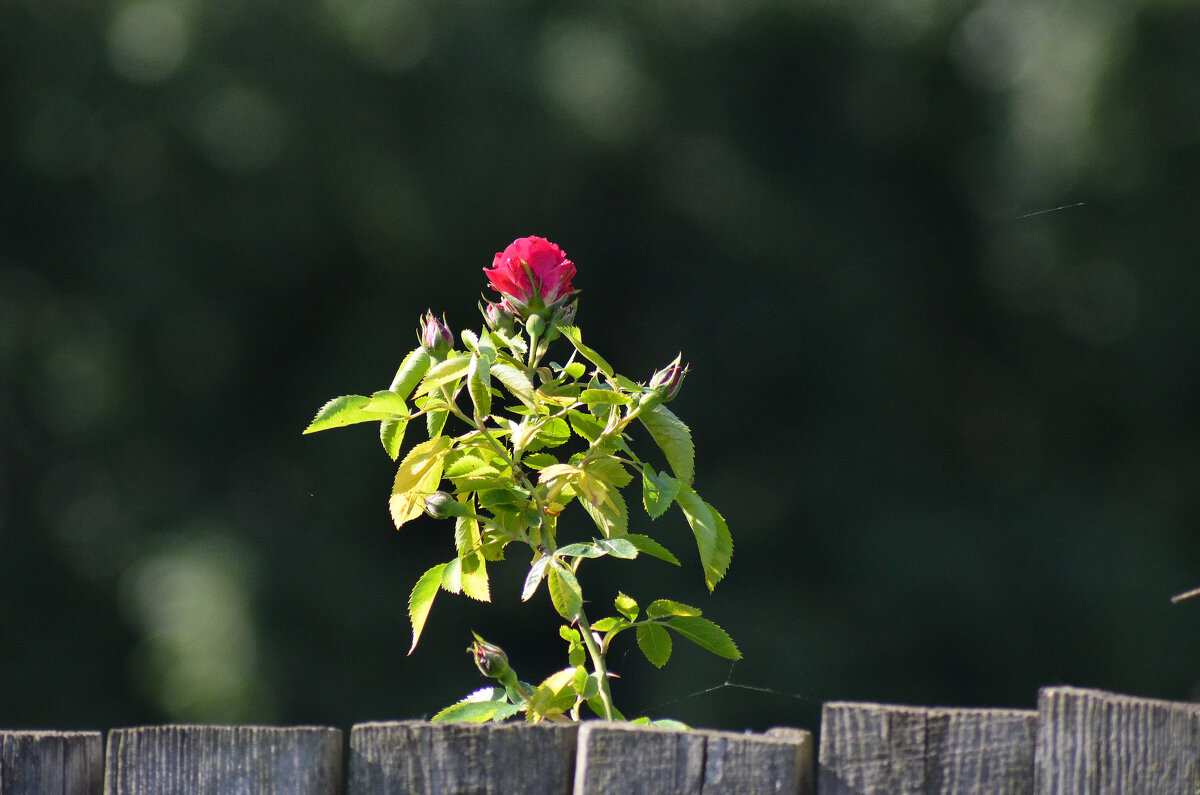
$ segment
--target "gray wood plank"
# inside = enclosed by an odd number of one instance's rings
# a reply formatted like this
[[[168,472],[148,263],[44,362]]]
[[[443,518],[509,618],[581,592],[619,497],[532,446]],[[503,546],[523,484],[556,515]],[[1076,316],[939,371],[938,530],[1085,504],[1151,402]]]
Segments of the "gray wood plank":
[[[342,731],[323,727],[279,727],[167,725],[112,730],[108,738],[104,793],[108,795],[164,795],[168,793],[219,793],[233,795],[268,793],[304,795],[335,795],[341,791],[342,765]]]
[[[103,735],[99,732],[34,731],[0,731],[0,795],[100,795],[103,778]]]
[[[853,702],[829,702],[823,707],[817,781],[819,795],[865,795],[872,793],[895,795],[925,795],[929,793],[1031,793],[1033,788],[1037,712],[1027,710],[907,707]]]
[[[491,793],[508,795],[512,793],[569,793],[574,771],[577,724],[471,723],[434,723],[416,720],[357,724],[351,729],[348,794],[355,795],[402,793]]]
[[[580,727],[573,795],[621,795],[673,793],[679,795],[717,795],[721,793],[802,793],[808,795],[812,792],[812,734],[795,729],[776,729],[764,735],[699,730],[675,731],[655,727],[594,721]]]
[[[1067,687],[1052,687],[1039,691],[1039,732],[1035,765],[1036,793],[1075,794],[1131,793],[1174,795],[1200,793],[1200,704],[1144,699],[1101,691]]]

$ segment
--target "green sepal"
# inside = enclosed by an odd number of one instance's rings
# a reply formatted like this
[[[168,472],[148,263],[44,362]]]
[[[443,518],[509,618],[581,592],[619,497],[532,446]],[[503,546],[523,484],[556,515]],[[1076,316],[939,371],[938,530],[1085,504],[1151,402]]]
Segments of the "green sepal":
[[[436,595],[442,584],[444,572],[448,564],[440,564],[431,568],[418,579],[410,595],[409,604],[409,613],[413,634],[409,655],[414,651]]]
[[[636,638],[638,646],[651,664],[658,668],[662,668],[670,658],[672,651],[672,643],[669,633],[659,623],[645,623],[637,625]]]
[[[712,621],[698,616],[675,616],[661,623],[709,652],[734,661],[740,659],[741,655],[735,643],[725,631]]]

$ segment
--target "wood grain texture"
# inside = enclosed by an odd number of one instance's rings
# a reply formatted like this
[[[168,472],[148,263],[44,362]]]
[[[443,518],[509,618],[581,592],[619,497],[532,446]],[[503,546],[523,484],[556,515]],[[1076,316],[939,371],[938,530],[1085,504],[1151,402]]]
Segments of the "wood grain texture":
[[[427,793],[431,795],[454,793],[566,793],[571,790],[578,726],[569,724],[473,723],[433,723],[418,720],[357,724],[351,729],[348,795],[387,793]]]
[[[112,730],[108,737],[104,792],[108,795],[165,795],[169,793],[219,793],[227,795],[270,793],[305,795],[335,795],[341,791],[342,765],[342,731],[323,727],[283,727],[169,725]]]
[[[98,732],[32,731],[0,731],[0,795],[100,795],[103,779],[103,735]]]
[[[923,795],[934,793],[1032,793],[1038,712],[1024,710],[905,707],[864,703],[830,702],[823,707],[817,782],[819,795],[867,795],[871,793],[894,795]]]
[[[1035,767],[1036,793],[1092,794],[1139,793],[1143,795],[1194,795],[1200,792],[1200,704],[1154,700],[1070,687],[1043,688],[1039,694],[1039,731]]]
[[[620,795],[674,793],[680,795],[716,795],[720,793],[804,793],[812,793],[812,734],[792,729],[777,729],[763,735],[698,730],[676,731],[619,723],[587,722],[579,730],[574,795]]]

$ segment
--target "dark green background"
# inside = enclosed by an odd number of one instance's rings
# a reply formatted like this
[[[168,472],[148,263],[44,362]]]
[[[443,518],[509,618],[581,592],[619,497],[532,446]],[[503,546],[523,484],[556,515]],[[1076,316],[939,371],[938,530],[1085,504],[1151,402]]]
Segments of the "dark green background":
[[[707,596],[686,525],[676,512],[647,528],[685,559],[680,571],[656,561],[588,563],[584,583],[598,616],[616,592],[696,603],[736,637],[746,658],[735,667],[685,647],[658,673],[628,644],[613,652],[617,701],[627,710],[731,729],[814,724],[825,699],[1032,707],[1038,686],[1065,683],[1185,700],[1200,686],[1200,604],[1168,602],[1200,579],[1200,13],[1186,2],[651,0],[573,3],[429,0],[11,0],[0,4],[0,726],[94,728],[172,720],[335,724],[427,715],[482,684],[464,651],[472,628],[507,649],[522,677],[538,680],[564,663],[546,594],[520,605],[521,558],[493,572],[494,605],[442,595],[418,651],[408,658],[407,593],[421,572],[452,554],[449,527],[423,518],[397,533],[385,510],[393,467],[368,426],[305,438],[299,432],[328,397],[386,387],[426,308],[475,327],[485,265],[513,238],[536,233],[558,242],[579,267],[580,327],[619,371],[643,380],[681,350],[693,369],[674,408],[694,428],[699,491],[726,515],[737,545],[728,578]],[[726,679],[779,692],[718,688]]]

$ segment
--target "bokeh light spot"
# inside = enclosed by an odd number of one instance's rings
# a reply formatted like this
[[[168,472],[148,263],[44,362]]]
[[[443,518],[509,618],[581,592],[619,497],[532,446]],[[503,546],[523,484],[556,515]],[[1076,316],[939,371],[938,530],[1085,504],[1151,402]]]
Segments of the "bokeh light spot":
[[[156,83],[167,79],[182,66],[188,53],[191,35],[182,10],[175,4],[159,0],[137,0],[122,6],[113,18],[108,31],[108,52],[110,65],[118,74],[135,83]]]

